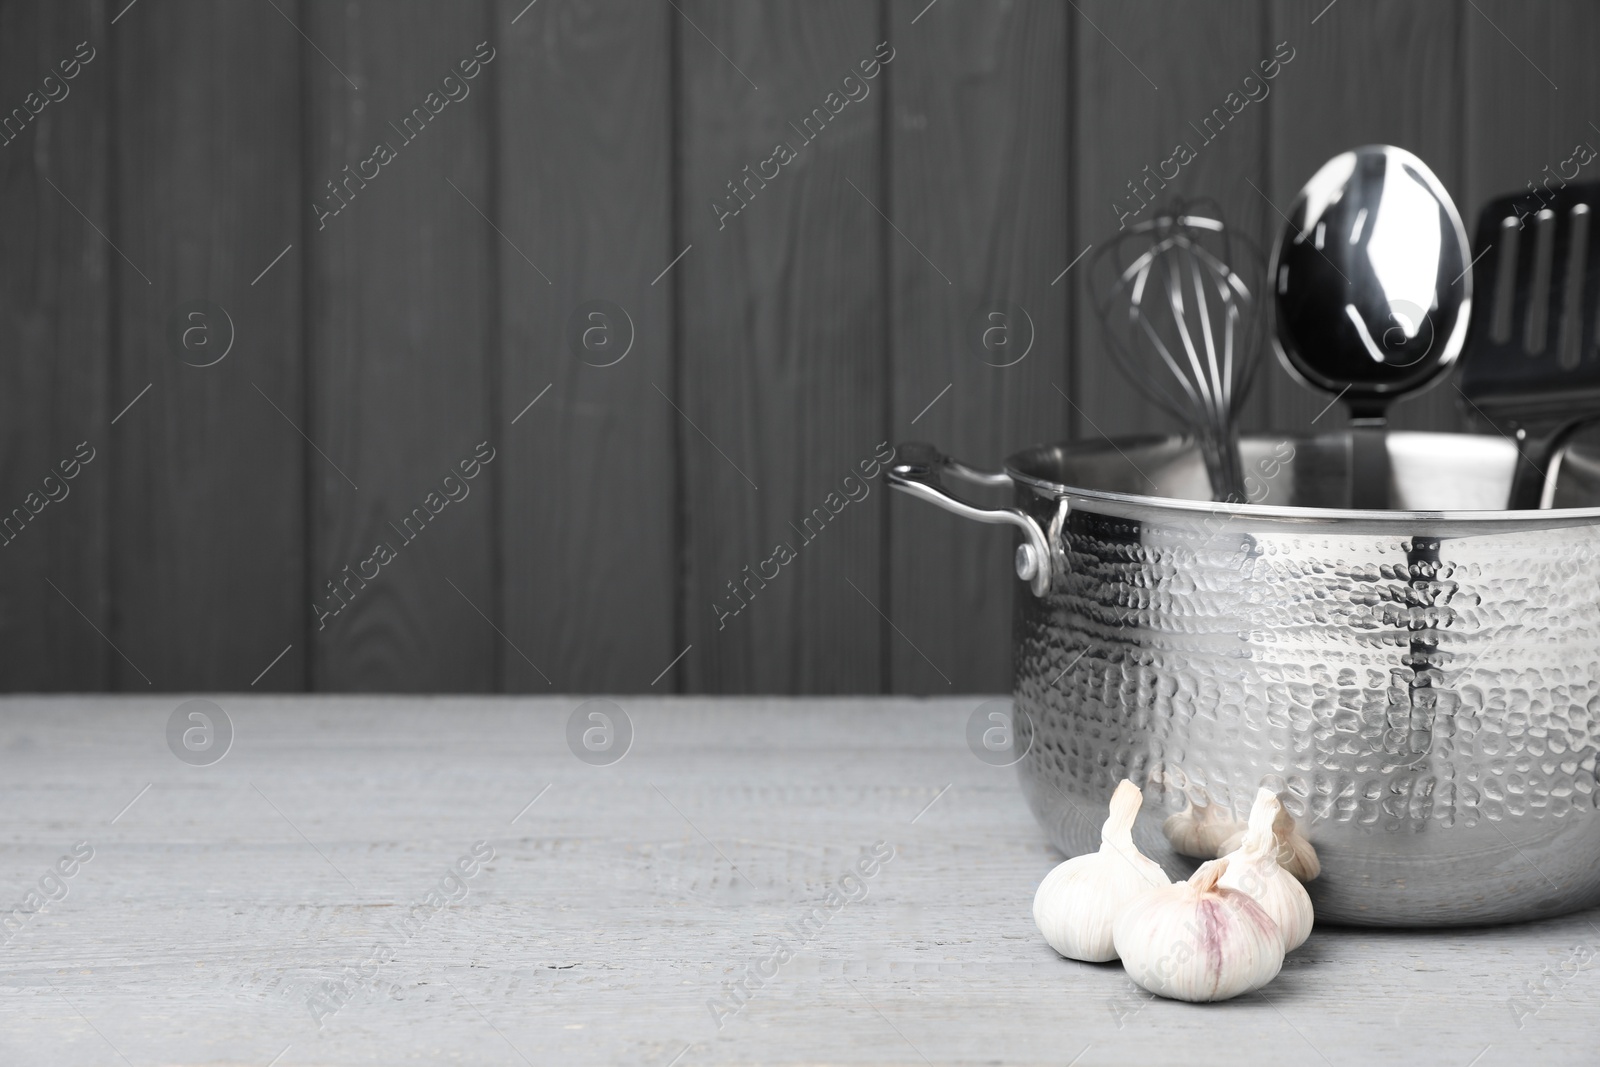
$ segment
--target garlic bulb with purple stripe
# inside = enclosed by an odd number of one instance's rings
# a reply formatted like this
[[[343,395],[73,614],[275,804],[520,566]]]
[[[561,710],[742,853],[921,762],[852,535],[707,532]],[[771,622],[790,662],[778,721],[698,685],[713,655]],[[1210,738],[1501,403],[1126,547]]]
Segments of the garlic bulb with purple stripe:
[[[1203,864],[1189,880],[1144,893],[1120,912],[1113,926],[1114,947],[1132,981],[1159,997],[1195,1002],[1224,1000],[1262,987],[1278,974],[1284,960],[1284,940],[1276,923],[1256,901],[1243,891],[1221,887],[1218,882],[1228,869],[1229,859],[1218,859]]]

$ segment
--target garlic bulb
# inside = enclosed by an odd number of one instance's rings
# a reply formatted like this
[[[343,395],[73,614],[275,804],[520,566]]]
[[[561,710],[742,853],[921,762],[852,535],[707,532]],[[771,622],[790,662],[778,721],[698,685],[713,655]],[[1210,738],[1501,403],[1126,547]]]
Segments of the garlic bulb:
[[[1264,909],[1245,893],[1217,885],[1231,861],[1220,858],[1203,864],[1188,881],[1146,892],[1122,910],[1113,924],[1114,944],[1131,979],[1146,991],[1169,998],[1194,1002],[1224,1000],[1261,987],[1278,974],[1285,956],[1282,933]]]
[[[1034,921],[1050,946],[1065,957],[1092,962],[1104,962],[1117,958],[1112,939],[1112,924],[1120,910],[1142,892],[1171,883],[1161,866],[1141,854],[1132,841],[1131,830],[1142,803],[1142,791],[1126,778],[1117,787],[1109,804],[1109,815],[1102,828],[1102,843],[1099,851],[1068,859],[1048,873],[1036,892],[1033,909]]]
[[[1294,818],[1280,803],[1279,811],[1272,828],[1278,844],[1278,863],[1301,882],[1308,882],[1317,878],[1320,873],[1320,863],[1314,847],[1297,829]],[[1225,855],[1238,849],[1247,831],[1241,830],[1231,836],[1220,845],[1217,856]]]
[[[1280,865],[1278,840],[1274,830],[1278,816],[1284,812],[1281,803],[1273,792],[1263,788],[1259,792],[1250,816],[1249,827],[1237,849],[1227,856],[1228,867],[1217,883],[1220,887],[1243,891],[1256,901],[1278,926],[1283,937],[1285,951],[1291,951],[1304,943],[1311,931],[1314,919],[1313,907],[1306,890],[1292,873]]]
[[[1190,803],[1183,810],[1167,818],[1163,824],[1163,832],[1172,846],[1179,854],[1199,859],[1211,859],[1223,854],[1219,850],[1223,842],[1243,829],[1243,825],[1234,819],[1231,810],[1219,804],[1210,804],[1197,807]]]

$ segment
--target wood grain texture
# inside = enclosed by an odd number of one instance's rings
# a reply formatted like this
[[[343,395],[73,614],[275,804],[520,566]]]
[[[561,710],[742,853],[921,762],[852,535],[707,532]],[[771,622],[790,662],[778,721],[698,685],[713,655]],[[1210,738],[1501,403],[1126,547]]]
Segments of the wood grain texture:
[[[1478,212],[1489,199],[1526,190],[1529,181],[1538,186],[1552,174],[1558,176],[1578,143],[1600,148],[1600,114],[1594,103],[1600,92],[1600,73],[1593,62],[1595,44],[1600,38],[1600,11],[1586,4],[1523,4],[1475,0],[1478,9],[1468,8],[1463,14],[1465,35],[1464,94],[1466,156],[1464,205],[1469,231],[1475,235]],[[1575,181],[1600,181],[1600,160],[1581,167]]]
[[[844,83],[886,38],[875,6],[844,0],[794,5],[708,0],[682,4],[679,53],[681,177],[679,234],[694,248],[678,266],[682,367],[678,387],[663,384],[662,404],[677,406],[687,567],[683,598],[688,688],[701,691],[809,692],[877,691],[884,682],[883,498],[876,494],[853,504],[846,496],[889,433],[886,422],[883,178],[880,93],[835,108],[850,90]],[[782,141],[795,156],[764,184],[759,173]],[[748,202],[728,218],[734,206],[734,182],[747,182]],[[786,565],[774,550],[781,543],[795,554]]]
[[[527,0],[502,0],[496,11],[504,31],[498,132],[500,225],[509,240],[497,240],[503,313],[499,405],[503,429],[501,551],[507,636],[562,689],[618,692],[645,691],[676,654],[678,568],[673,441],[679,419],[651,383],[670,389],[673,376],[672,273],[658,277],[681,249],[672,247],[671,7],[621,0],[527,7]],[[518,653],[503,656],[505,688],[544,690],[550,684]],[[677,677],[661,678],[658,691],[674,691]],[[593,305],[604,300],[622,312]]]
[[[1205,122],[1243,83],[1273,51],[1264,36],[1263,9],[1258,0],[1232,0],[1176,5],[1150,0],[1107,2],[1078,3],[1074,29],[1077,59],[1074,140],[1077,164],[1074,211],[1075,241],[1095,249],[1068,277],[1078,288],[1074,344],[1076,433],[1082,438],[1176,431],[1182,427],[1133,388],[1114,365],[1104,342],[1089,287],[1090,259],[1121,232],[1123,211],[1131,225],[1174,198],[1211,197],[1219,202],[1227,223],[1259,243],[1273,231],[1267,220],[1271,209],[1246,179],[1260,183],[1274,94],[1247,104],[1226,122]],[[1264,357],[1254,388],[1240,416],[1247,429],[1264,422],[1264,384],[1279,371]],[[1181,142],[1195,155],[1162,189],[1159,168]],[[1272,87],[1299,74],[1291,65],[1280,72]]]
[[[889,244],[894,422],[896,440],[927,440],[973,466],[998,470],[1006,456],[1029,443],[1069,439],[1070,407],[1055,387],[1068,388],[1068,281],[1055,281],[1078,252],[1068,236],[1068,8],[1041,2],[956,4],[926,10],[926,0],[897,0],[890,9],[897,59],[888,71],[890,214],[917,246],[893,234]],[[892,636],[889,687],[894,692],[990,692],[1010,688],[1014,529],[967,522],[895,493],[890,508],[891,615],[907,637]],[[950,278],[931,270],[924,254]]]
[[[115,73],[115,242],[131,262],[112,260],[118,303],[116,411],[150,384],[152,388],[114,427],[112,527],[113,639],[155,686],[165,688],[244,688],[287,645],[304,641],[302,441],[262,394],[299,419],[301,382],[300,257],[292,252],[255,286],[251,281],[298,235],[300,159],[298,34],[271,6],[227,8],[197,0],[127,8],[107,34]],[[294,653],[261,683],[273,688],[302,688],[304,661]],[[174,331],[185,302],[200,299],[223,308]],[[121,688],[147,684],[120,656],[111,663]],[[208,343],[180,347],[173,333],[205,329]],[[221,349],[231,320],[232,347]]]
[[[1302,185],[1326,162],[1339,153],[1365,144],[1391,144],[1410,150],[1427,163],[1451,193],[1471,235],[1473,206],[1464,194],[1464,130],[1476,122],[1462,106],[1462,20],[1477,18],[1470,7],[1447,0],[1380,0],[1376,2],[1338,5],[1319,17],[1316,7],[1272,5],[1272,42],[1289,41],[1297,55],[1281,79],[1272,112],[1270,184],[1262,187],[1286,213]],[[1464,430],[1459,392],[1448,381],[1393,406],[1389,417],[1395,429]],[[1301,386],[1275,365],[1268,382],[1271,408],[1279,426],[1304,426],[1319,415],[1332,397]],[[1348,416],[1341,405],[1318,422],[1319,429],[1344,426]]]
[[[105,52],[105,16],[100,4],[80,2],[0,5],[0,98],[8,124],[0,138],[0,351],[0,520],[0,591],[0,685],[9,690],[106,689],[115,654],[98,633],[110,629],[105,510],[111,482],[110,371],[111,271],[125,268],[95,226],[110,226],[107,105],[111,84]],[[95,461],[66,480],[58,464],[73,464],[81,441],[94,448]],[[83,41],[95,52],[87,67],[73,57]],[[32,116],[25,123],[13,116],[12,107]],[[62,61],[77,75],[63,80]]]
[[[500,615],[495,551],[499,444],[491,386],[495,361],[499,238],[484,217],[491,201],[490,133],[495,124],[494,84],[507,57],[502,50],[464,81],[457,65],[496,48],[486,3],[365,2],[309,6],[306,33],[327,56],[304,54],[310,89],[310,198],[332,211],[335,179],[349,197],[334,216],[308,219],[311,411],[307,432],[324,454],[308,461],[313,512],[309,599],[337,607],[327,583],[337,581],[350,597],[337,616],[312,624],[314,687],[333,690],[490,690],[496,688],[504,641],[495,631]],[[457,468],[485,441],[497,458],[463,481]],[[390,546],[396,558],[362,567],[381,543]]]
[[[1097,253],[1118,230],[1112,203],[1184,139],[1198,155],[1162,193],[1219,196],[1231,221],[1267,245],[1303,179],[1338,150],[1376,139],[1413,148],[1441,174],[1471,224],[1485,199],[1538,181],[1583,142],[1600,146],[1598,12],[1574,3],[1327,2],[951,0],[624,3],[620,0],[203,4],[196,0],[0,3],[0,115],[87,38],[98,57],[0,156],[0,517],[86,440],[97,459],[0,554],[0,688],[245,688],[286,647],[257,689],[542,690],[643,691],[691,643],[654,691],[983,691],[1008,685],[1011,533],[964,522],[884,490],[830,511],[880,444],[922,438],[982,467],[1035,440],[1173,429],[1113,369],[1085,290],[1089,257],[1053,280],[1086,245]],[[475,80],[330,218],[311,205],[372,152],[481,41],[500,51]],[[237,340],[218,366],[185,366],[171,342],[172,312],[195,297],[226,308]],[[612,368],[573,354],[571,316],[592,299],[625,307],[634,347]],[[1035,349],[1015,368],[983,366],[972,318],[991,302],[1028,308]],[[1324,403],[1265,358],[1245,425],[1303,428]],[[1263,101],[1252,103],[1207,144],[1194,129],[1283,40],[1296,50]],[[485,440],[498,457],[409,544],[394,529]],[[897,56],[814,140],[795,129],[886,39]],[[1395,408],[1401,427],[1458,426],[1449,384]],[[749,178],[780,140],[802,147],[772,180]],[[399,550],[373,581],[350,578],[382,539]],[[350,607],[317,628],[334,580],[357,587]],[[781,541],[797,551],[772,580],[752,578]],[[813,540],[796,529],[819,509],[830,518]]]
[[[13,699],[0,703],[5,802],[0,808],[0,878],[10,907],[79,841],[94,849],[58,901],[11,936],[0,986],[0,1059],[65,1067],[135,1064],[345,1065],[700,1064],[1167,1064],[1276,1067],[1284,1063],[1591,1064],[1600,1029],[1593,1003],[1596,912],[1518,926],[1411,933],[1318,928],[1263,994],[1201,1007],[1141,995],[1118,966],[1065,962],[1040,941],[1030,915],[1035,887],[1058,859],[1029,815],[1012,770],[980,764],[966,749],[963,730],[974,699],[785,701],[678,699],[625,701],[637,734],[630,754],[609,768],[580,764],[563,742],[573,699],[222,698],[238,732],[232,752],[210,768],[181,765],[163,743],[172,699]],[[804,946],[788,928],[823,908],[831,884],[879,841],[894,853]],[[777,938],[797,948],[719,1030],[706,1004],[771,955]],[[417,907],[479,840],[495,851],[443,908]],[[311,1004],[342,986],[348,1001],[318,1022]]]

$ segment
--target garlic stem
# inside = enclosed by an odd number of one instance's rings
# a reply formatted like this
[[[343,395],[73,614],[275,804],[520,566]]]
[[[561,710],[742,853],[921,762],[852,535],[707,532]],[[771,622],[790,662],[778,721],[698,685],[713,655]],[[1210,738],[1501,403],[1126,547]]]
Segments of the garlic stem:
[[[1246,830],[1237,849],[1226,857],[1230,865],[1218,884],[1245,892],[1261,906],[1280,928],[1286,952],[1297,948],[1309,937],[1314,921],[1313,907],[1307,892],[1298,879],[1280,864],[1280,848],[1276,829],[1284,812],[1280,801],[1270,789],[1259,789]]]
[[[1294,817],[1280,804],[1279,813],[1274,822],[1273,829],[1278,846],[1278,863],[1301,882],[1310,882],[1320,875],[1320,862],[1314,847],[1297,829]],[[1244,829],[1230,835],[1218,848],[1215,855],[1222,856],[1235,851],[1243,840]]]

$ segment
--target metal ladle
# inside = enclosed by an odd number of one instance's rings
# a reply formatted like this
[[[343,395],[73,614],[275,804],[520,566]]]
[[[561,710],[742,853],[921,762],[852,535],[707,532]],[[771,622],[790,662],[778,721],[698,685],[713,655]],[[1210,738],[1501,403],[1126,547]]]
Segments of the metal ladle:
[[[1390,470],[1385,438],[1386,409],[1393,400],[1436,383],[1458,358],[1465,340],[1471,305],[1470,253],[1467,235],[1453,200],[1433,172],[1414,154],[1394,146],[1369,145],[1338,155],[1318,170],[1300,191],[1274,244],[1269,269],[1273,342],[1280,359],[1294,377],[1345,402],[1351,417],[1351,507],[1382,510],[1389,506]]]

